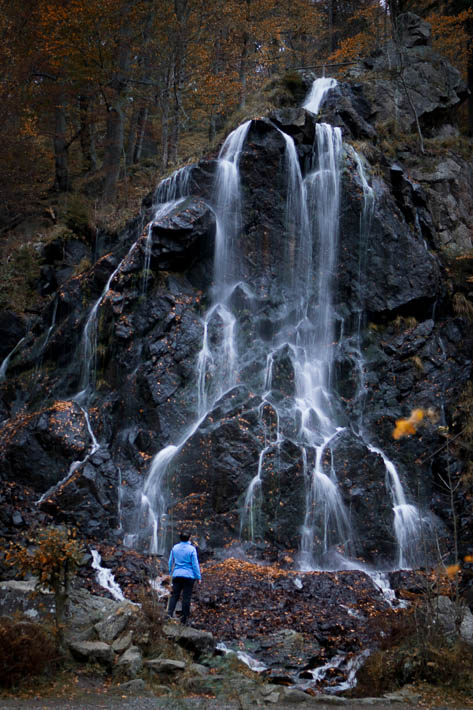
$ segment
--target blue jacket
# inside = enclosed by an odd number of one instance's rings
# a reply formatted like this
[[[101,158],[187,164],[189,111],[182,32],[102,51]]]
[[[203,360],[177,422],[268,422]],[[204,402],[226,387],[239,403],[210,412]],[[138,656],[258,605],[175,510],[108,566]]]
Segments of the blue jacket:
[[[190,542],[180,542],[172,548],[169,558],[169,574],[175,577],[184,577],[201,580],[201,574],[196,549]]]

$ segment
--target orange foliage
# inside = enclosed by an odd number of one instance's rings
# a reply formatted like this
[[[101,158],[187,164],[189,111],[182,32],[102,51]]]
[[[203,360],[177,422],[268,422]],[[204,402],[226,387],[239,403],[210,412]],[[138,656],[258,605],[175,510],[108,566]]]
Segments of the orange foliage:
[[[415,434],[418,426],[422,421],[424,417],[424,411],[421,409],[414,409],[409,418],[396,420],[396,426],[392,434],[394,439],[399,439],[403,437]]]
[[[385,12],[379,2],[373,1],[359,8],[352,16],[348,18],[347,26],[344,30],[344,34],[337,48],[328,58],[328,63],[333,64],[356,61],[359,58],[368,56],[373,49],[385,41],[383,34],[385,30],[384,15]]]
[[[468,23],[473,23],[473,9],[471,7],[453,16],[433,13],[426,18],[432,29],[433,47],[444,56],[455,66],[461,71],[465,79],[467,75],[468,57],[470,49],[471,36],[468,27]]]
[[[417,408],[413,410],[408,418],[396,420],[396,424],[392,434],[393,438],[397,440],[401,438],[415,434],[420,426],[427,420],[434,424],[438,421],[438,414],[433,408],[425,409]]]
[[[460,565],[458,564],[453,564],[446,567],[445,568],[445,573],[449,579],[452,579],[456,577],[456,576],[460,571]]]
[[[4,550],[6,563],[10,566],[15,568],[23,575],[30,573],[37,577],[37,588],[47,588],[57,593],[67,586],[69,577],[80,563],[82,558],[82,548],[76,537],[76,531],[52,526],[48,528],[41,528],[30,536],[30,543],[36,546],[33,550],[14,542],[10,542],[8,547]]]

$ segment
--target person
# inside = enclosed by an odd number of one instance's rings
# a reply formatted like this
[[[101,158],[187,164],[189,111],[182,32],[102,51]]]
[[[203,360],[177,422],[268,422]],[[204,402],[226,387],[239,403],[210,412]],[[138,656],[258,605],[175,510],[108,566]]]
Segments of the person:
[[[182,615],[181,620],[183,624],[187,623],[190,611],[190,604],[193,587],[196,580],[200,582],[201,575],[196,548],[190,542],[190,535],[185,532],[180,532],[180,542],[173,546],[169,558],[169,573],[172,577],[172,591],[169,602],[168,609],[168,615],[171,619],[182,591]]]

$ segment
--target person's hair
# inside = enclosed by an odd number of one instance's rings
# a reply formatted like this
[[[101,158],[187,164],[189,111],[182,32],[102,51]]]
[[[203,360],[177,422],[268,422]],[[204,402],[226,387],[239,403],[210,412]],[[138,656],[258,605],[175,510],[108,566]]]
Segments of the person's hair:
[[[190,534],[186,532],[181,532],[179,535],[180,541],[184,542],[189,541],[190,537]]]

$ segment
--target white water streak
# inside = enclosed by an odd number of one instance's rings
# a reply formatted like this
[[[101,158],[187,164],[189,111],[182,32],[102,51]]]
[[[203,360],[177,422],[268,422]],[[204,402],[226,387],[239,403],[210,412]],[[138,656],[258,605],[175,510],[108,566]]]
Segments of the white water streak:
[[[317,115],[324,100],[328,92],[337,86],[337,81],[333,78],[328,78],[324,77],[318,79],[313,82],[311,89],[307,98],[302,107],[314,115]]]
[[[98,551],[94,549],[91,549],[92,559],[92,566],[96,571],[96,575],[98,584],[109,591],[113,598],[118,601],[125,601],[125,597],[120,587],[114,578],[114,576],[110,569],[104,568],[101,564],[101,557]]]
[[[229,285],[235,272],[236,243],[241,223],[240,187],[239,182],[239,161],[251,122],[247,121],[231,133],[225,141],[219,154],[215,181],[216,185],[215,213],[217,226],[214,266],[214,301],[204,320],[202,346],[197,360],[196,383],[198,404],[196,418],[183,434],[177,444],[168,445],[154,456],[142,493],[138,517],[138,532],[127,536],[127,541],[134,545],[143,539],[147,542],[151,553],[162,553],[165,548],[165,542],[168,502],[166,492],[168,471],[178,453],[193,434],[219,398],[235,384],[237,375],[236,320],[227,303],[237,284]],[[212,350],[209,338],[209,330],[214,324],[216,320],[218,324],[218,331],[222,335]]]
[[[0,382],[6,378],[6,374],[7,370],[10,360],[15,354],[19,349],[26,338],[24,335],[17,343],[10,353],[6,357],[3,361],[0,367]]]

